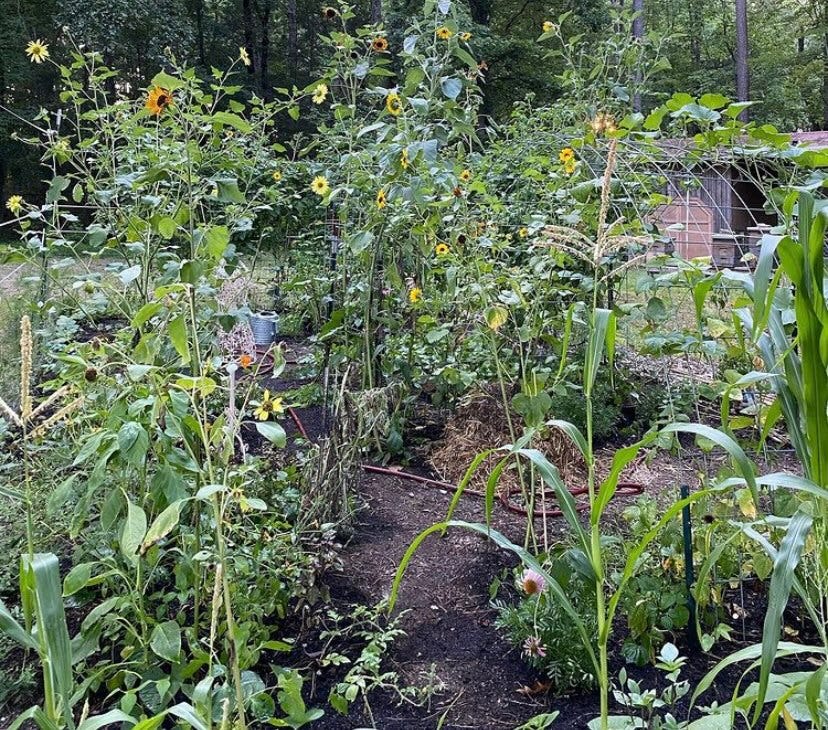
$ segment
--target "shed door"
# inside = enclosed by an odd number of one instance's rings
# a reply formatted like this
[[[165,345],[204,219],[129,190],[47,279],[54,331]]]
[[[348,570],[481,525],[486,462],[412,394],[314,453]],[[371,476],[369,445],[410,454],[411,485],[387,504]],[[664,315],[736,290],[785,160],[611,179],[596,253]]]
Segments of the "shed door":
[[[710,256],[712,252],[712,236],[714,232],[713,221],[714,217],[712,209],[697,198],[692,197],[688,200],[678,200],[661,207],[654,216],[659,224],[664,234],[670,236],[675,243],[676,254],[686,259],[704,256]],[[674,224],[676,228],[668,229]]]

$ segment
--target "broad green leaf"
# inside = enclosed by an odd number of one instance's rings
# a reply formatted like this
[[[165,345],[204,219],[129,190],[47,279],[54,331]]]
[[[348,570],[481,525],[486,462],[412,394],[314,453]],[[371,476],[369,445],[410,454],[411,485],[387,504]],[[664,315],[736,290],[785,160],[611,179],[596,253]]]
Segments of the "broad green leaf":
[[[145,536],[141,546],[141,553],[145,552],[148,548],[168,535],[178,524],[180,517],[180,512],[182,504],[181,500],[177,500],[168,506],[152,523]]]
[[[138,558],[138,553],[147,531],[147,518],[142,508],[127,500],[127,513],[122,530],[120,542],[121,552],[130,564],[137,564]]]
[[[274,422],[256,422],[256,430],[266,439],[280,448],[286,447],[286,434],[283,427],[279,424]]]
[[[171,620],[160,624],[156,625],[151,634],[150,641],[150,647],[155,654],[163,659],[174,663],[179,660],[181,649],[181,629],[176,621]]]
[[[186,363],[190,363],[190,352],[185,315],[179,315],[170,322],[168,329],[170,339],[177,352]]]

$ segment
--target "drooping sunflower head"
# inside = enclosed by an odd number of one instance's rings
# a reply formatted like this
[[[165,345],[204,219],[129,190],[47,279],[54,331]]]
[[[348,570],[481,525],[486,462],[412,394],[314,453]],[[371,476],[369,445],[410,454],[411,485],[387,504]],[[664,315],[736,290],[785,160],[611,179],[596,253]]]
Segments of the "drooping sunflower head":
[[[570,147],[564,147],[559,153],[559,160],[562,164],[566,164],[574,160],[575,156],[574,150]]]
[[[158,116],[167,108],[173,104],[173,98],[171,92],[155,85],[150,91],[145,104],[148,111],[152,114]]]
[[[330,187],[326,177],[320,175],[313,178],[311,185],[311,189],[313,192],[321,197],[325,196],[330,191]]]
[[[461,187],[459,186],[455,186],[452,191],[453,196],[457,198],[459,198],[463,197],[463,191]]]
[[[11,195],[7,200],[5,206],[14,216],[18,215],[21,211],[23,207],[24,200],[22,196],[18,195]]]
[[[450,39],[453,35],[453,31],[449,28],[445,26],[441,26],[436,29],[435,33],[436,37],[440,40],[446,40]]]
[[[556,30],[556,24],[548,20],[543,22],[542,27],[543,33],[550,33]]]
[[[377,36],[372,40],[371,47],[373,51],[380,53],[387,52],[389,45],[388,40],[382,36]]]
[[[401,115],[403,108],[402,101],[398,94],[393,91],[386,96],[385,104],[387,112],[395,117]]]
[[[331,20],[335,19],[339,15],[338,11],[334,8],[330,6],[325,6],[322,11],[322,17],[326,20]]]
[[[50,56],[48,49],[48,44],[39,39],[28,42],[25,51],[29,57],[31,62],[40,64]]]
[[[410,162],[408,150],[407,148],[404,148],[401,153],[400,162],[401,167],[405,170],[410,166]]]
[[[468,169],[463,169],[459,176],[460,180],[464,182],[469,182],[472,177],[472,172]]]
[[[323,83],[318,83],[314,89],[312,100],[314,104],[320,105],[324,102],[327,97],[329,89],[327,85]]]
[[[466,43],[470,41],[473,35],[469,32],[461,32],[458,36],[459,40]]]
[[[422,289],[418,287],[414,286],[409,291],[408,297],[410,302],[414,304],[422,300]]]
[[[450,251],[449,247],[446,243],[440,242],[435,247],[435,252],[437,256],[443,256],[447,255]]]
[[[386,207],[387,203],[387,197],[386,193],[384,189],[380,189],[376,195],[376,202],[377,208],[381,210]]]

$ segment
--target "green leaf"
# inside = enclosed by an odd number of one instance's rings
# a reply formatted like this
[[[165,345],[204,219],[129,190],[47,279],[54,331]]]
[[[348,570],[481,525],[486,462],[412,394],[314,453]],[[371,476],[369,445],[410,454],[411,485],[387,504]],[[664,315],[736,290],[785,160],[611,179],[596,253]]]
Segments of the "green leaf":
[[[186,363],[190,363],[190,352],[185,315],[179,315],[170,322],[168,329],[170,339],[174,347],[180,356]]]
[[[139,467],[145,463],[147,453],[149,446],[149,438],[147,432],[141,424],[133,421],[130,421],[123,424],[119,430],[117,437],[120,454],[123,460],[132,466]]]
[[[252,131],[251,125],[244,119],[238,115],[230,112],[223,111],[219,111],[213,114],[212,118],[214,125],[221,126],[229,126],[243,133],[248,133]]]
[[[98,730],[109,725],[119,723],[126,723],[130,726],[135,726],[135,718],[119,710],[111,710],[106,713],[88,718],[79,725],[77,730]]]
[[[150,637],[150,647],[155,654],[163,659],[175,663],[179,660],[181,649],[181,633],[179,625],[176,621],[170,620],[155,626]]]
[[[153,522],[146,534],[141,545],[141,552],[144,553],[148,548],[168,535],[179,523],[182,500],[177,500],[164,509]]]
[[[163,71],[161,71],[155,75],[151,81],[151,85],[160,87],[169,91],[173,91],[176,89],[180,88],[184,85],[183,81]]]
[[[92,563],[86,563],[75,565],[65,577],[63,587],[63,596],[66,597],[73,595],[86,586],[91,576],[92,570]]]
[[[47,191],[45,199],[46,204],[50,205],[55,203],[60,199],[63,192],[69,185],[70,181],[68,178],[60,176],[56,176],[52,181]]]
[[[215,182],[218,192],[217,198],[220,202],[241,204],[245,202],[245,197],[239,188],[237,179],[233,178],[216,178]]]
[[[140,328],[160,311],[162,307],[161,302],[149,302],[144,304],[133,317],[132,322],[132,326],[136,328]]]
[[[208,229],[205,236],[205,241],[209,255],[214,259],[219,259],[224,253],[230,241],[230,232],[227,226],[213,226]]]
[[[142,508],[127,500],[127,515],[121,532],[120,545],[121,551],[128,562],[134,565],[138,563],[138,552],[144,539],[147,529],[147,518]]]
[[[173,238],[177,229],[177,223],[172,217],[162,217],[157,224],[157,228],[159,233],[164,239],[169,240]]]
[[[280,424],[273,422],[256,422],[256,430],[266,439],[280,448],[286,447],[286,434],[283,428]]]
[[[0,629],[4,634],[24,647],[28,649],[36,650],[38,647],[36,640],[19,624],[2,601],[0,599]]]
[[[455,77],[451,77],[447,78],[444,78],[441,83],[441,88],[445,96],[452,100],[456,100],[462,91],[463,89],[463,84],[461,80]]]

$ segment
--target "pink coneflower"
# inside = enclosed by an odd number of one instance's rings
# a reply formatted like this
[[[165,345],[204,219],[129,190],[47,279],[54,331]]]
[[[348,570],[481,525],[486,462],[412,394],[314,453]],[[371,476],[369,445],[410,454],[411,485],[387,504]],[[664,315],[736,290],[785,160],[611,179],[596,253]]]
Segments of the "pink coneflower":
[[[528,595],[538,594],[544,591],[546,585],[544,577],[533,569],[526,569],[522,575],[520,581],[520,586],[524,592]]]
[[[539,637],[528,637],[523,644],[523,652],[526,657],[542,658],[546,656],[546,650]]]

